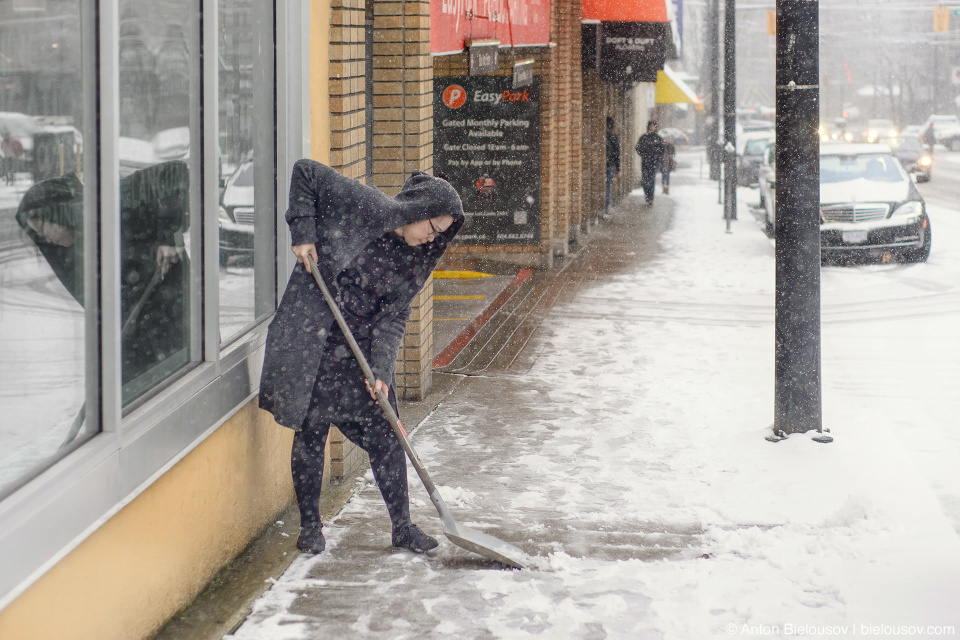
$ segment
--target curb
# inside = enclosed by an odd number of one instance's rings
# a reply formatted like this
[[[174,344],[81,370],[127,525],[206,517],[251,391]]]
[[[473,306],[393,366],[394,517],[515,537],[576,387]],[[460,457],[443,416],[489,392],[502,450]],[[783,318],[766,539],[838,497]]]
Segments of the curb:
[[[530,268],[525,268],[520,270],[515,278],[485,310],[476,318],[439,354],[435,358],[431,364],[434,369],[445,367],[451,363],[477,333],[499,309],[503,307],[506,303],[533,274],[534,270]]]

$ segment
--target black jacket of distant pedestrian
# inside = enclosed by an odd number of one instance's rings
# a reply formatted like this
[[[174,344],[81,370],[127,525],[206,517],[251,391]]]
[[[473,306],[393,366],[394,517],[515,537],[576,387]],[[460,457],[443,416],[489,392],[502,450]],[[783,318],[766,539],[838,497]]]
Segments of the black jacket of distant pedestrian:
[[[293,246],[312,243],[317,246],[319,272],[350,323],[351,312],[361,308],[366,315],[362,324],[367,335],[356,335],[376,377],[390,384],[389,401],[396,406],[395,365],[413,300],[464,221],[461,199],[449,182],[415,171],[395,197],[345,177],[326,165],[310,160],[300,160],[294,165],[287,216]],[[304,423],[319,372],[334,380],[337,372],[321,371],[321,363],[344,362],[343,358],[324,353],[335,320],[311,275],[300,264],[293,270],[276,314],[268,329],[259,398],[260,407],[272,413],[278,423],[298,431]],[[376,300],[356,300],[359,290],[341,277],[345,271],[361,273],[367,260],[392,260],[385,269],[400,268],[404,273],[388,272],[391,283],[390,294]],[[418,247],[400,247],[391,232],[405,225],[447,214],[455,216],[453,224],[433,241]],[[352,407],[335,407],[330,418],[343,419]],[[371,406],[367,395],[363,407]]]
[[[665,148],[664,139],[655,131],[642,134],[636,144],[635,149],[642,161],[642,170],[645,172],[654,172],[659,171]]]
[[[621,151],[619,137],[609,126],[606,130],[606,167],[615,167],[615,171],[619,173],[621,169],[621,159],[620,161]]]

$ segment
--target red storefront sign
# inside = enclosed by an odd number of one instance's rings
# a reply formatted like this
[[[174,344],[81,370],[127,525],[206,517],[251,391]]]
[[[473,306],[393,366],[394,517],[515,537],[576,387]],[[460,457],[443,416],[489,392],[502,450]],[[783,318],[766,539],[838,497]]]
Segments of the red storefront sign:
[[[550,0],[431,0],[431,52],[435,54],[462,52],[471,40],[499,40],[502,46],[548,45],[550,32]]]
[[[582,18],[607,22],[664,22],[668,21],[667,9],[665,0],[582,0]]]

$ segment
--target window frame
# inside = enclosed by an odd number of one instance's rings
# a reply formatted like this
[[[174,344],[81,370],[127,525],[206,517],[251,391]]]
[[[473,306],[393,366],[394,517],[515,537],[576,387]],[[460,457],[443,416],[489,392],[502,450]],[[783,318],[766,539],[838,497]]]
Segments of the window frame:
[[[0,610],[8,604],[117,512],[132,501],[252,399],[257,394],[267,325],[272,313],[223,345],[219,341],[218,229],[218,109],[204,107],[201,124],[200,194],[191,189],[191,202],[204,204],[194,221],[203,221],[202,232],[190,240],[203,249],[194,265],[199,274],[193,287],[203,292],[195,311],[202,333],[191,337],[200,351],[200,361],[187,367],[158,391],[124,412],[121,395],[119,330],[121,323],[119,296],[102,294],[120,288],[119,181],[119,0],[80,0],[84,67],[85,117],[82,133],[86,141],[83,162],[85,188],[84,207],[99,214],[85,217],[85,273],[100,276],[85,278],[85,299],[100,302],[86,307],[87,417],[100,431],[0,502]],[[309,0],[278,0],[273,4],[274,90],[270,100],[261,94],[258,105],[272,104],[275,115],[275,205],[273,209],[275,237],[263,239],[256,249],[274,248],[276,258],[260,259],[255,268],[257,308],[274,310],[293,265],[289,248],[289,234],[283,221],[290,172],[296,159],[309,155]],[[217,52],[217,0],[198,0],[201,53]],[[199,98],[207,105],[217,104],[217,55],[201,55]]]

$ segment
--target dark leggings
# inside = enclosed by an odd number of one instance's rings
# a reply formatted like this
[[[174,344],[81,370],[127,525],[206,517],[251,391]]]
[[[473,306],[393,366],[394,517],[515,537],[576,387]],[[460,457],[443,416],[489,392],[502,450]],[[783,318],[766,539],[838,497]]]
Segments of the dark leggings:
[[[394,529],[410,522],[406,465],[405,455],[399,440],[386,420],[381,418],[370,423],[343,423],[337,426],[346,437],[368,453],[373,474],[385,502]],[[301,517],[301,527],[320,525],[319,502],[324,462],[324,449],[329,427],[311,428],[305,424],[295,435],[291,455],[291,466],[294,485]]]

